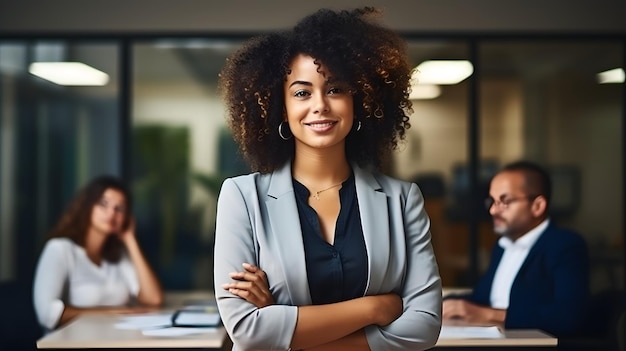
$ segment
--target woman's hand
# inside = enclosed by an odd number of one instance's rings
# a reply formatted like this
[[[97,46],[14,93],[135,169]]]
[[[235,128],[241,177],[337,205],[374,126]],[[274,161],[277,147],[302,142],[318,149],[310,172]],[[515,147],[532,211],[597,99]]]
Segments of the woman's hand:
[[[229,291],[231,293],[242,298],[260,308],[275,304],[275,302],[269,290],[269,284],[267,278],[266,273],[258,267],[254,265],[246,263],[242,263],[244,271],[230,273],[230,276],[235,282],[223,284],[222,288]]]
[[[128,224],[125,229],[124,229],[118,234],[119,238],[124,244],[128,244],[128,242],[135,239],[135,229],[136,227],[135,220],[132,216],[129,220]]]
[[[389,324],[398,318],[402,314],[403,310],[403,305],[402,300],[400,296],[394,293],[386,293],[388,294],[370,296],[373,300],[373,310],[372,312],[375,317],[376,324],[380,326],[385,326]]]

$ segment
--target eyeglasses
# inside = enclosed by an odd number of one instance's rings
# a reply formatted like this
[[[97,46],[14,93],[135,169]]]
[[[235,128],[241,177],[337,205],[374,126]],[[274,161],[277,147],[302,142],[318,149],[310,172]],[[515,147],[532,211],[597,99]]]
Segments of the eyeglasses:
[[[489,197],[484,200],[484,204],[487,210],[490,210],[493,205],[499,210],[504,210],[508,209],[509,205],[516,202],[523,200],[533,200],[538,196],[521,196],[523,197],[506,198],[502,200],[496,200],[491,197]]]

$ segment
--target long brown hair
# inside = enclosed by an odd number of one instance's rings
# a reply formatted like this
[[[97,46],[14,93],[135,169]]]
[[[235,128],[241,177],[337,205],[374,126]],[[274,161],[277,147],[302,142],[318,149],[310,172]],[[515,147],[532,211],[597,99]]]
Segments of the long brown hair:
[[[126,199],[124,229],[129,225],[131,217],[132,200],[131,195],[126,186],[121,180],[113,176],[107,175],[103,175],[93,179],[81,189],[70,203],[58,221],[49,233],[49,238],[69,238],[78,245],[84,246],[86,235],[91,224],[91,215],[94,207],[101,199],[104,193],[108,189],[113,189],[122,193]],[[105,260],[113,262],[119,261],[123,252],[124,248],[123,244],[116,235],[109,235],[103,247],[102,255]]]

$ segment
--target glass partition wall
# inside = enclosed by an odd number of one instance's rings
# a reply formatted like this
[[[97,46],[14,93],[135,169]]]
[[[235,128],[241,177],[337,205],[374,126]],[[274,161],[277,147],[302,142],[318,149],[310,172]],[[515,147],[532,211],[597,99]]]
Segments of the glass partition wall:
[[[65,54],[63,61],[81,61],[108,74],[109,80],[104,86],[64,86],[42,80],[27,71],[39,51],[37,41],[0,41],[0,210],[0,281],[27,274],[37,258],[39,247],[48,229],[80,185],[99,173],[126,175],[134,193],[139,240],[166,289],[212,289],[212,261],[216,198],[223,178],[248,172],[226,128],[222,103],[217,92],[217,76],[228,54],[242,45],[239,38],[152,38],[99,42],[57,41],[64,49],[50,49]],[[624,84],[598,84],[597,73],[624,66],[623,40],[476,39],[430,40],[407,37],[410,61],[419,68],[412,94],[413,109],[407,139],[389,161],[391,174],[418,183],[424,194],[436,253],[444,286],[468,286],[485,269],[490,250],[496,240],[487,211],[481,206],[492,175],[507,162],[523,158],[548,166],[555,182],[553,217],[560,224],[578,230],[588,240],[592,255],[594,290],[624,285],[623,157]],[[424,62],[451,61],[471,67],[469,74],[455,82],[429,82]]]
[[[118,43],[105,41],[31,40],[14,41],[0,40],[0,280],[29,279],[47,233],[78,189],[93,176],[104,173],[120,175],[120,118],[118,80]],[[80,65],[59,67],[65,63],[76,63]],[[85,79],[94,73],[94,80]],[[72,78],[84,79],[79,82],[73,81]],[[76,69],[83,70],[76,75]]]
[[[467,197],[468,184],[460,172],[467,165],[469,136],[468,127],[469,72],[452,82],[437,81],[437,77],[432,77],[425,64],[436,62],[469,62],[469,45],[462,41],[440,41],[410,40],[408,46],[409,58],[415,70],[411,95],[413,108],[413,113],[410,117],[411,127],[408,131],[406,141],[394,156],[393,169],[397,177],[418,183],[424,195],[426,208],[431,220],[431,230],[433,244],[444,286],[458,285],[464,278],[468,265],[467,251],[469,234],[468,219],[462,208]]]
[[[218,74],[227,56],[241,44],[236,41],[224,41],[204,39],[182,39],[174,40],[158,39],[134,44],[132,50],[133,62],[132,107],[132,183],[137,203],[138,223],[144,232],[144,244],[165,286],[172,289],[212,288],[212,256],[217,195],[223,178],[248,172],[238,158],[236,148],[226,128],[224,110],[216,90]]]
[[[503,164],[521,158],[532,160],[545,166],[551,174],[553,183],[552,220],[581,233],[589,245],[592,268],[591,281],[593,291],[623,286],[624,268],[623,186],[622,153],[624,113],[623,70],[620,78],[610,80],[602,77],[608,72],[622,68],[623,61],[622,42],[606,40],[580,41],[575,40],[511,41],[482,41],[479,52],[482,70],[480,85],[480,155],[482,164],[491,163]]]

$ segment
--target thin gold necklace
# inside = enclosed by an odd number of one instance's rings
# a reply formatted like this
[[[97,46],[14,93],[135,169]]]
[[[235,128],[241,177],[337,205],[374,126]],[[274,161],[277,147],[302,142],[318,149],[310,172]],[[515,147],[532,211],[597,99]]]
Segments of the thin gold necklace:
[[[331,189],[342,185],[343,182],[335,185],[333,185],[327,188],[322,190],[316,191],[313,195],[314,198],[319,201],[320,199],[319,195],[323,192],[324,192]]]

